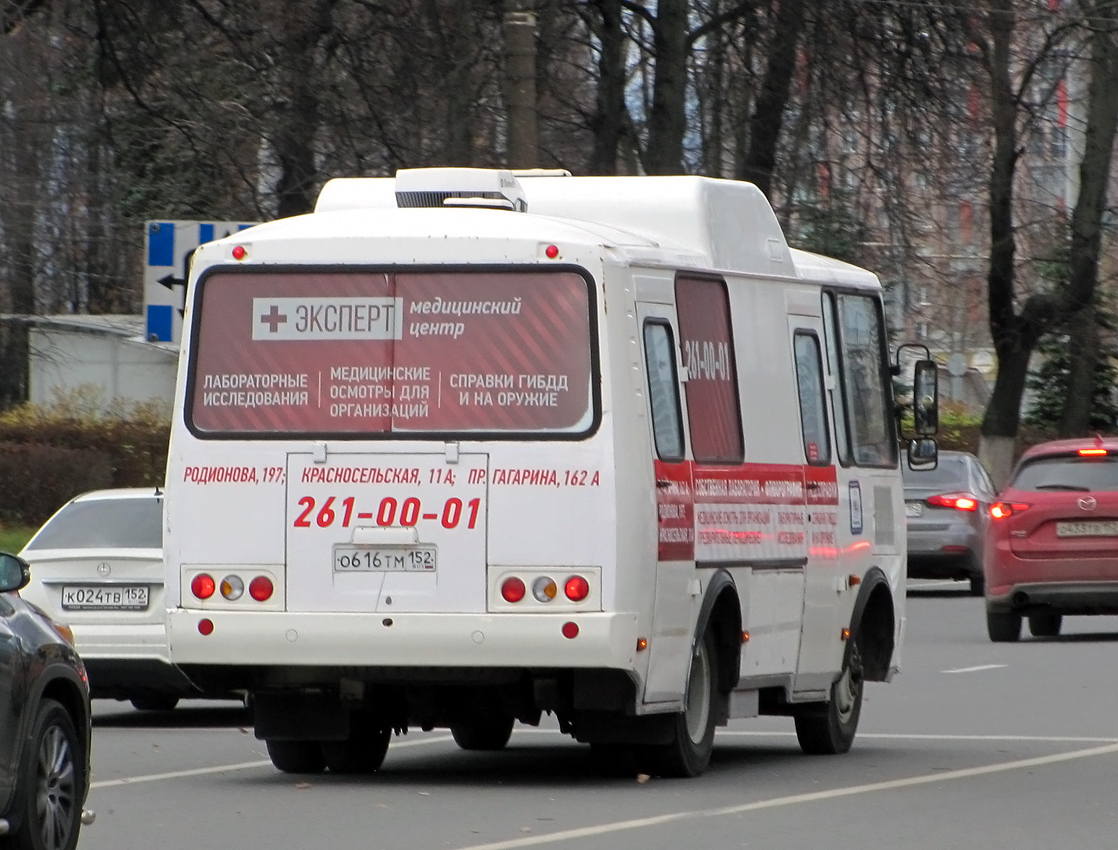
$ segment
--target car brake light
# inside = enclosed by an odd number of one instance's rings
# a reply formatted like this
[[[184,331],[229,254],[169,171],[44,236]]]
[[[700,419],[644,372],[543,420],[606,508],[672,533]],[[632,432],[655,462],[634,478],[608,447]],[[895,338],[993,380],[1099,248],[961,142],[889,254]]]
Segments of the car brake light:
[[[505,601],[511,603],[515,603],[521,601],[524,597],[526,592],[526,588],[523,581],[514,576],[506,579],[501,586],[501,594]]]
[[[191,590],[197,599],[207,599],[214,594],[216,587],[214,579],[206,573],[195,575],[191,582]]]
[[[968,493],[959,492],[951,493],[932,496],[925,500],[927,504],[933,506],[951,508],[966,511],[976,511],[978,504],[977,498]]]
[[[274,587],[272,581],[265,576],[258,576],[253,578],[249,585],[249,592],[252,598],[261,602],[268,600],[273,595]]]
[[[991,517],[995,519],[1004,519],[1010,517],[1015,513],[1019,513],[1028,509],[1030,505],[1026,503],[1016,503],[996,502],[991,506],[990,511]]]
[[[1100,448],[1091,448],[1089,449],[1081,449],[1077,451],[1080,456],[1104,456],[1108,453],[1106,449]]]

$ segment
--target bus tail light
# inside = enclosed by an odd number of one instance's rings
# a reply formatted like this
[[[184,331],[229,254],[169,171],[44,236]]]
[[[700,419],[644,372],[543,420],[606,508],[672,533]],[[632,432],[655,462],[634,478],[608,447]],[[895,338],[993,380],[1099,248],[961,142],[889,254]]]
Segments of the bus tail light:
[[[565,584],[565,593],[568,599],[574,602],[580,602],[587,598],[589,594],[590,588],[588,581],[582,576],[576,575],[569,578]]]
[[[216,587],[214,579],[208,574],[202,573],[195,576],[191,582],[191,590],[195,597],[202,600],[208,599],[214,594]]]
[[[554,580],[547,576],[541,576],[533,581],[532,586],[532,593],[534,598],[541,603],[547,603],[552,601],[556,596],[558,592],[557,586]]]
[[[272,582],[267,576],[256,576],[250,583],[249,588],[249,592],[252,598],[260,602],[266,601],[271,598],[274,591],[274,587]]]
[[[222,581],[220,587],[221,595],[226,599],[232,601],[239,599],[243,595],[245,588],[243,580],[238,576],[232,574],[225,577]]]
[[[513,576],[504,580],[501,585],[501,593],[502,597],[506,602],[513,603],[519,602],[524,598],[526,591],[524,583],[520,578]]]

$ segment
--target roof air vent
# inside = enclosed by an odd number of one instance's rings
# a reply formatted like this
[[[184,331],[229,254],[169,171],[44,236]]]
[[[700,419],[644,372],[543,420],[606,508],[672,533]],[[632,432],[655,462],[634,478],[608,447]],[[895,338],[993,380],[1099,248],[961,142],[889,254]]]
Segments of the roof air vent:
[[[467,207],[501,209],[526,213],[527,205],[521,184],[509,170],[465,168],[421,168],[417,169],[399,169],[396,174],[395,191],[397,207]]]

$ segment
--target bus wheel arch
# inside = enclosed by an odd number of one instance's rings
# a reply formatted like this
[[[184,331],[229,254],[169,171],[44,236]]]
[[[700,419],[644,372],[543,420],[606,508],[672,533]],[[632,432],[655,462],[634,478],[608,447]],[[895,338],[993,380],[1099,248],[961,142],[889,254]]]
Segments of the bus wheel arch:
[[[706,632],[711,631],[714,641],[717,690],[726,695],[737,685],[740,674],[742,643],[742,629],[741,606],[735,582],[727,571],[720,569],[713,573],[707,585],[703,603],[696,625],[694,640],[696,652]],[[724,722],[725,718],[720,716],[719,722]]]
[[[892,593],[888,580],[882,571],[876,567],[870,569],[864,578],[850,620],[850,639],[856,641],[866,681],[885,681],[888,677],[895,648],[895,613]]]

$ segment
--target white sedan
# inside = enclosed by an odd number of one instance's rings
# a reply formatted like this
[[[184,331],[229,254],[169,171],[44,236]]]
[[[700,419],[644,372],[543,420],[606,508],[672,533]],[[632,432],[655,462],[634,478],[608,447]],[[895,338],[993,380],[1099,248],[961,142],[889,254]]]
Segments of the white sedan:
[[[170,663],[164,611],[162,529],[162,492],[157,488],[131,488],[94,491],[75,497],[54,514],[29,541],[19,555],[31,565],[32,581],[20,594],[54,618],[72,626],[76,647],[88,670],[91,697],[128,699],[140,710],[170,710],[181,698],[202,696],[186,677]]]

